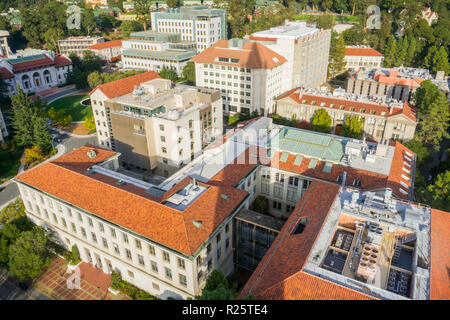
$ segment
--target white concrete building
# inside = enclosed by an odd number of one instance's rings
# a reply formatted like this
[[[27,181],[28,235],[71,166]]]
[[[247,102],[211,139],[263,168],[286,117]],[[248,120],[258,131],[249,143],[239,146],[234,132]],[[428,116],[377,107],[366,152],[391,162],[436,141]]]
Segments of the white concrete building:
[[[88,50],[92,46],[98,43],[106,42],[105,41],[104,37],[77,36],[79,37],[69,37],[65,39],[59,40],[58,41],[59,50],[62,55],[68,56],[72,53],[76,53],[78,57],[82,57],[84,51]]]
[[[274,112],[274,98],[282,93],[283,66],[286,62],[285,58],[261,44],[243,39],[221,40],[191,59],[196,64],[196,85],[219,90],[222,94],[224,113],[232,112],[250,113],[255,111],[265,115]]]
[[[195,42],[183,40],[179,34],[161,33],[153,31],[143,31],[130,34],[131,39],[122,41],[122,63],[124,69],[143,70],[152,70],[159,72],[165,67],[173,69],[177,72],[178,76],[182,76],[183,69],[191,58],[197,53]]]
[[[123,279],[160,298],[186,299],[200,294],[209,273],[214,269],[219,269],[227,275],[234,270],[232,243],[233,234],[232,219],[244,204],[247,196],[246,191],[200,183],[188,178],[179,183],[171,190],[164,190],[145,182],[117,173],[119,153],[87,145],[58,158],[57,162],[53,161],[15,178],[29,218],[36,224],[54,231],[60,244],[69,249],[76,244],[82,260],[91,263],[108,274],[113,270],[120,273]],[[74,192],[68,187],[85,183],[84,187]],[[71,166],[74,157],[84,162]],[[39,180],[34,174],[45,173]],[[210,218],[212,209],[216,215],[215,219]],[[92,194],[102,194],[97,198]]]
[[[318,89],[327,79],[327,72],[331,34],[331,30],[325,30],[316,28],[308,27],[306,22],[294,21],[285,21],[284,25],[251,34],[250,36],[246,36],[249,40],[259,42],[282,56],[287,60],[283,70],[283,77],[282,88],[283,92],[300,86]]]
[[[55,56],[53,52],[49,51],[42,51],[42,53],[8,59],[0,58],[0,75],[8,86],[8,90],[15,94],[17,85],[27,94],[47,90],[65,84],[68,72],[72,70],[72,63],[70,59],[64,56],[60,55]]]
[[[367,69],[374,69],[381,68],[384,57],[381,53],[367,46],[347,46],[345,51],[345,55],[344,59],[346,62],[346,69],[353,69],[357,70],[363,67]]]
[[[152,30],[159,32],[180,34],[183,41],[188,41],[195,42],[197,47],[197,51],[202,51],[218,41],[227,39],[227,33],[226,10],[222,9],[211,9],[205,6],[187,6],[185,7],[167,9],[163,12],[152,12],[151,15]]]
[[[218,91],[188,86],[177,86],[172,88],[170,80],[159,79],[158,74],[150,72],[121,80],[116,83],[102,85],[91,91],[91,101],[96,122],[99,145],[105,146],[121,153],[121,165],[134,167],[163,176],[168,176],[195,158],[202,154],[202,149],[222,134],[223,121],[222,110],[222,100]]]
[[[94,54],[98,56],[103,60],[110,61],[114,58],[120,58],[121,54],[122,46],[122,40],[112,40],[114,41],[110,41],[98,43],[88,48],[94,53]]]
[[[9,36],[9,32],[5,30],[0,30],[0,56],[8,57],[11,53],[12,53],[7,40]]]

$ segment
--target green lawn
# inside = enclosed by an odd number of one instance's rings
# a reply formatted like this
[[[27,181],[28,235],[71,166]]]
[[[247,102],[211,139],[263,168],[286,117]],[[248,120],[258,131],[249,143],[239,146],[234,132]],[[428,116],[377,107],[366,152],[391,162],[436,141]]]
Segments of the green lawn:
[[[84,121],[85,116],[92,116],[92,106],[83,106],[80,102],[89,97],[88,95],[75,95],[73,96],[69,96],[61,98],[55,101],[48,105],[47,110],[52,107],[54,107],[56,111],[63,109],[66,111],[66,114],[70,114],[72,117],[72,121]]]

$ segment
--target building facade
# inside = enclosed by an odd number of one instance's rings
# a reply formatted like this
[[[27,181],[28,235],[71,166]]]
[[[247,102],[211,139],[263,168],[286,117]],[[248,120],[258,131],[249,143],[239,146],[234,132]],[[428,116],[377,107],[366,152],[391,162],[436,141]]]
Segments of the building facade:
[[[0,30],[0,55],[4,57],[8,57],[11,53],[11,49],[10,48],[7,40],[9,36],[9,32],[5,30]]]
[[[196,43],[196,48],[199,53],[218,41],[227,39],[227,33],[226,10],[222,9],[211,9],[205,6],[187,6],[185,7],[167,9],[163,12],[152,12],[151,15],[152,30],[164,33],[175,33],[181,35],[181,40],[188,41]]]
[[[84,51],[88,50],[92,46],[96,44],[105,42],[105,39],[102,37],[91,37],[81,36],[79,37],[71,37],[64,39],[58,41],[59,50],[62,55],[68,56],[72,53],[76,53],[78,57],[82,57]]]
[[[127,281],[162,299],[170,298],[181,299],[191,298],[200,294],[209,273],[216,268],[228,275],[234,270],[231,240],[233,236],[232,219],[236,213],[244,204],[247,192],[200,183],[188,179],[179,184],[172,190],[154,190],[152,185],[123,175],[117,172],[119,154],[91,146],[85,146],[59,158],[57,163],[51,162],[38,169],[49,177],[65,173],[64,181],[76,184],[85,182],[90,185],[79,189],[80,194],[76,195],[69,192],[59,192],[61,186],[55,178],[52,183],[46,179],[38,179],[31,173],[22,175],[16,179],[29,219],[35,223],[55,232],[56,237],[61,245],[68,249],[77,246],[82,260],[92,264],[106,273],[117,272]],[[96,209],[96,203],[99,199],[104,204],[116,201],[117,209],[111,210],[105,207]],[[84,162],[80,167],[66,167],[74,156]],[[218,213],[217,220],[207,220],[203,218],[210,214],[212,207]],[[179,238],[183,229],[189,231],[185,240]],[[101,192],[103,197],[92,197],[92,192]],[[226,194],[231,198],[227,200],[215,194]],[[186,197],[188,188],[192,195],[195,191],[195,197]],[[89,173],[80,175],[78,170],[84,171],[89,168]],[[104,182],[111,178],[122,183]],[[184,197],[182,206],[178,201],[179,197]],[[146,216],[152,220],[143,223]],[[124,200],[131,202],[123,207]],[[142,209],[132,208],[132,203]],[[91,199],[79,201],[86,196]],[[149,194],[145,189],[151,189]],[[190,219],[185,224],[184,219]],[[141,216],[136,215],[139,210]],[[116,218],[111,217],[116,213]]]
[[[98,43],[88,48],[94,53],[94,54],[98,56],[103,60],[110,61],[114,58],[118,58],[121,56],[122,44],[122,40],[112,40],[114,41],[110,41],[99,43]]]
[[[196,67],[196,85],[221,91],[223,102],[223,109],[225,113],[248,113],[255,112],[265,115],[274,112],[274,97],[278,96],[282,91],[283,67],[286,62],[285,58],[259,43],[248,41],[244,39],[233,39],[220,41],[192,58]]]
[[[56,55],[52,52],[48,51],[42,53],[8,59],[0,59],[0,74],[7,85],[7,90],[13,94],[17,93],[16,85],[19,85],[24,92],[28,94],[42,91],[62,85],[66,83],[68,72],[72,70],[72,63],[70,59],[61,55]]]
[[[365,136],[376,141],[380,141],[384,139],[398,139],[407,141],[412,139],[414,135],[417,123],[416,111],[405,101],[386,102],[366,99],[355,100],[353,97],[342,92],[335,91],[334,94],[322,94],[306,90],[299,89],[290,91],[278,98],[276,113],[283,117],[291,119],[304,120],[308,122],[312,122],[315,112],[322,108],[326,110],[330,116],[332,121],[331,125],[333,134],[340,134],[343,125],[347,116],[356,116],[364,120],[364,124],[363,128]]]
[[[143,31],[130,34],[131,39],[122,41],[122,61],[124,69],[151,70],[159,72],[165,67],[176,71],[178,76],[182,76],[183,69],[191,58],[196,55],[195,42],[188,41],[184,41],[179,34],[160,33],[152,31]]]
[[[403,101],[409,101],[411,95],[419,87],[421,82],[425,80],[431,80],[446,96],[450,101],[450,93],[448,80],[443,76],[432,76],[427,69],[399,67],[400,68],[381,68],[373,70],[369,70],[363,68],[351,73],[347,81],[347,92],[353,94],[363,96],[374,96],[384,98],[391,98]],[[443,73],[438,71],[438,74]]]
[[[286,21],[284,25],[251,34],[247,39],[258,42],[284,57],[287,61],[284,66],[283,73],[282,88],[283,92],[300,86],[317,89],[327,81],[327,70],[330,46],[331,30],[325,30],[316,28],[308,27],[305,22],[291,21]]]
[[[181,86],[172,87],[170,80],[164,80],[150,74],[154,79],[146,81],[138,81],[133,84],[130,91],[125,91],[119,95],[101,99],[106,87],[100,86],[91,93],[94,116],[96,121],[99,144],[120,152],[122,165],[131,166],[163,176],[168,176],[201,154],[203,148],[222,134],[222,102],[219,92],[199,87]],[[129,83],[135,81],[130,78]],[[110,86],[119,85],[114,83]]]
[[[369,47],[359,46],[347,46],[345,51],[345,55],[344,59],[346,63],[345,69],[354,69],[365,68],[369,70],[372,69],[376,69],[381,68],[383,59],[384,61],[384,56],[379,52]]]

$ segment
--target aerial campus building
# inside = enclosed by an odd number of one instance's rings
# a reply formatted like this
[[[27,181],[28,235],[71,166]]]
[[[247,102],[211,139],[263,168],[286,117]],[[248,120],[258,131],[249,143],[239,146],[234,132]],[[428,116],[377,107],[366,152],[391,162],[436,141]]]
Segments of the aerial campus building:
[[[55,231],[62,245],[69,247],[77,245],[83,259],[108,273],[115,269],[126,280],[161,298],[187,298],[200,294],[209,273],[214,269],[220,269],[227,275],[242,268],[253,273],[241,293],[241,299],[250,294],[265,299],[449,299],[447,250],[449,217],[448,213],[412,203],[416,155],[398,142],[374,143],[276,125],[268,118],[260,117],[240,124],[204,150],[203,154],[157,185],[128,176],[120,170],[120,153],[89,145],[80,148],[15,177],[30,220]]]

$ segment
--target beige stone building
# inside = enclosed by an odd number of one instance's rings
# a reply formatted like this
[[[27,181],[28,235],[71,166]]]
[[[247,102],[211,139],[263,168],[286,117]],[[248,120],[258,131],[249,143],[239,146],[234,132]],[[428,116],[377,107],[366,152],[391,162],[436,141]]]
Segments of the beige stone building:
[[[136,76],[123,79],[97,87],[91,93],[91,99],[94,115],[96,121],[99,144],[121,153],[121,165],[133,167],[163,176],[168,176],[201,154],[204,147],[222,134],[223,119],[222,114],[222,100],[219,92],[211,89],[180,85],[173,87],[170,80],[160,79],[156,72],[147,72]]]
[[[78,57],[82,57],[84,51],[88,50],[92,46],[96,44],[105,42],[105,39],[102,37],[93,37],[82,36],[78,37],[69,37],[65,39],[58,40],[58,44],[60,52],[63,55],[69,56],[72,53],[76,53]]]
[[[300,121],[305,120],[310,122],[317,110],[323,108],[328,112],[332,120],[332,133],[339,135],[346,118],[351,115],[354,115],[364,119],[364,135],[368,138],[378,141],[385,139],[398,139],[407,141],[413,138],[417,122],[416,113],[409,103],[396,101],[387,103],[380,100],[359,99],[355,100],[354,96],[348,95],[338,89],[332,94],[320,94],[311,90],[294,89],[284,94],[277,99],[276,114],[290,119],[294,118]]]

